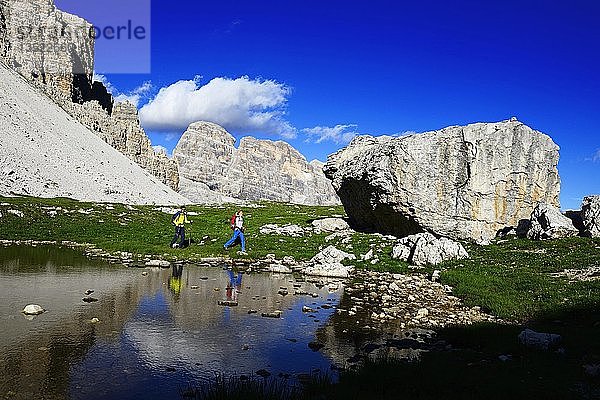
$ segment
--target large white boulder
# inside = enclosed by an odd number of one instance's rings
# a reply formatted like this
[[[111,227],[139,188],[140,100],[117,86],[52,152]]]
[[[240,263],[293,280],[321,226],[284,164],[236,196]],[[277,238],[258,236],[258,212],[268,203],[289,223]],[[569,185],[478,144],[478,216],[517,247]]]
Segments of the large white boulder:
[[[550,137],[514,119],[495,123],[478,123],[465,126],[453,126],[437,131],[398,137],[382,137],[358,136],[345,148],[329,156],[324,171],[341,199],[353,228],[376,231],[401,237],[425,231],[454,239],[467,239],[482,243],[493,239],[498,231],[508,226],[516,226],[519,220],[528,218],[536,204],[545,202],[555,206],[559,205],[560,182],[557,168],[559,157],[558,147]]]
[[[392,258],[400,259],[414,265],[422,266],[427,265],[437,265],[447,260],[468,258],[469,256],[467,252],[461,244],[450,239],[441,237],[437,238],[430,233],[420,233],[400,239],[398,243],[393,247],[392,254]]]

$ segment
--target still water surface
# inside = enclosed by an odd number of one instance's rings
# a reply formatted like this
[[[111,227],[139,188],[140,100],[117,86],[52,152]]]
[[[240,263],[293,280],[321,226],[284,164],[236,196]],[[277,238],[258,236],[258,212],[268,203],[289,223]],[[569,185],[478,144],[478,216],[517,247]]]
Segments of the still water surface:
[[[291,275],[245,274],[222,269],[191,266],[166,269],[131,269],[85,258],[77,251],[52,247],[17,247],[0,248],[0,398],[25,399],[151,399],[178,398],[180,390],[202,383],[218,372],[250,374],[263,368],[275,375],[282,373],[294,375],[317,369],[328,371],[332,362],[320,352],[313,352],[307,344],[315,339],[316,330],[325,324],[336,308],[320,308],[324,304],[336,306],[343,288],[333,290],[294,279]],[[27,318],[19,312],[29,303],[40,304],[47,312],[39,316]],[[279,319],[260,317],[261,312],[284,311]],[[317,298],[291,295],[296,289],[318,294]],[[238,300],[238,307],[226,307],[216,304],[221,300]],[[89,288],[97,302],[86,303],[81,300]],[[319,309],[312,315],[301,312],[304,305]],[[276,293],[285,286],[291,294],[283,296]],[[248,310],[256,310],[258,314],[249,314]]]

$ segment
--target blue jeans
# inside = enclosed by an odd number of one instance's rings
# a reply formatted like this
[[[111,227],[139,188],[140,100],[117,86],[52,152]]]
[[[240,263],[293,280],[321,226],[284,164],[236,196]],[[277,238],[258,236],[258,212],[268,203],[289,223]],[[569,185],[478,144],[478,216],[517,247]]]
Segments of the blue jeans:
[[[178,226],[176,227],[175,228],[175,234],[173,239],[171,242],[171,248],[180,238],[180,242],[179,244],[182,248],[185,242],[185,230],[184,226]]]
[[[245,238],[243,232],[239,229],[235,229],[232,237],[229,241],[224,244],[224,248],[228,248],[234,244],[238,238],[240,239],[242,248],[241,250],[245,252]]]

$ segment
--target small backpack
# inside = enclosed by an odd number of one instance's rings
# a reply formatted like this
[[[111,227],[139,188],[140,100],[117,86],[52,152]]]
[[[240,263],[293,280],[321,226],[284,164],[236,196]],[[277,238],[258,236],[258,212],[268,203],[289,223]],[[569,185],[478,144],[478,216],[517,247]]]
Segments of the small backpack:
[[[235,225],[236,221],[237,213],[234,213],[231,218],[230,221],[230,226],[233,231],[235,229]]]
[[[175,225],[175,221],[179,216],[181,213],[181,211],[177,211],[172,217],[171,221],[173,225]]]

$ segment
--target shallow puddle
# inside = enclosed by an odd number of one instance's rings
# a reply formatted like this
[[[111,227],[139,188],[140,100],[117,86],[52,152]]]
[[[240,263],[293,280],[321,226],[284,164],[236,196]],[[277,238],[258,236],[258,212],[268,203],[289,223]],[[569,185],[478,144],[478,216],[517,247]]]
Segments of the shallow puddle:
[[[264,274],[248,274],[220,268],[186,267],[131,269],[85,258],[77,251],[52,247],[15,247],[0,248],[0,397],[19,399],[43,398],[48,399],[133,399],[178,398],[181,390],[200,384],[222,372],[229,374],[252,374],[264,369],[274,376],[288,373],[291,380],[298,374],[318,370],[328,373],[332,363],[324,354],[309,347],[318,329],[323,328],[340,300],[342,285],[325,286],[296,279],[291,275]],[[34,317],[26,317],[20,312],[26,304],[40,304],[48,312]],[[260,316],[281,311],[280,319]],[[81,300],[87,296],[97,300],[89,303]],[[219,306],[218,302],[227,302],[238,306]],[[312,308],[315,312],[303,312],[303,305]],[[295,290],[310,295],[294,295]],[[285,287],[287,295],[278,294]]]

